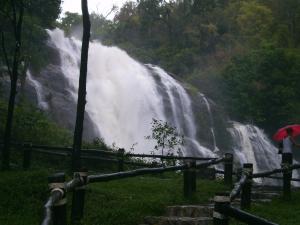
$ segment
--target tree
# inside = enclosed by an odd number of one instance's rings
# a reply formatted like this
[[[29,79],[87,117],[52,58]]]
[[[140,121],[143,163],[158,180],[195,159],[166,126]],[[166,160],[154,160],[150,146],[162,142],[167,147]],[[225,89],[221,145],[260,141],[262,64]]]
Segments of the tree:
[[[156,151],[160,151],[162,156],[163,155],[172,155],[176,153],[179,154],[181,153],[181,148],[180,148],[184,143],[184,138],[176,129],[176,127],[172,127],[168,122],[163,122],[162,120],[152,119],[152,132],[151,136],[147,136],[146,139],[151,140],[151,139],[155,141],[156,143],[155,147],[154,147]]]
[[[271,9],[254,1],[247,2],[242,2],[240,8],[239,13],[237,17],[237,23],[239,27],[240,32],[244,40],[248,40],[253,44],[251,45],[256,45],[266,39],[271,37],[271,29],[273,22],[273,17]]]
[[[2,49],[4,56],[8,73],[10,78],[11,83],[10,88],[10,92],[8,106],[6,121],[4,136],[4,144],[2,152],[2,169],[9,169],[10,165],[10,144],[12,128],[15,103],[15,100],[17,92],[17,84],[19,76],[19,68],[21,57],[21,44],[22,36],[21,38],[22,31],[24,8],[23,0],[18,1],[18,3],[12,0],[4,6],[10,9],[8,15],[11,22],[12,23],[13,35],[15,43],[13,51],[14,52],[11,61],[8,54],[5,43],[5,33],[2,26],[1,29]]]
[[[263,127],[268,131],[272,132],[280,127],[290,123],[300,123],[300,118],[299,97],[300,93],[299,89],[300,83],[300,50],[294,51],[280,49],[276,49],[272,46],[260,50],[252,51],[244,56],[235,57],[227,68],[223,73],[227,87],[227,91],[230,97],[228,104],[228,108],[232,115],[241,121],[252,122]]]
[[[51,26],[57,17],[60,11],[60,0],[46,1],[48,0],[22,0],[18,1],[14,0],[0,0],[1,7],[0,12],[0,17],[1,23],[0,27],[1,37],[1,49],[2,47],[0,66],[1,73],[9,76],[11,81],[10,86],[10,92],[4,136],[4,142],[2,164],[2,168],[7,169],[9,168],[10,151],[10,144],[14,111],[17,88],[18,84],[23,85],[25,81],[25,75],[33,60],[37,66],[43,57],[40,56],[46,51],[41,51],[41,46],[45,37],[44,26]]]
[[[77,13],[67,12],[66,12],[59,25],[61,29],[63,29],[65,31],[66,35],[70,35],[77,27],[82,26],[82,16]]]
[[[76,170],[80,169],[80,153],[82,144],[82,140],[83,126],[85,109],[86,99],[86,84],[87,76],[88,54],[89,45],[90,31],[90,25],[91,27],[89,16],[88,8],[87,4],[87,0],[82,0],[81,3],[82,8],[83,28],[83,36],[82,40],[81,59],[80,71],[79,84],[78,97],[77,108],[76,121],[74,135],[73,145],[72,164],[72,171],[76,171]]]

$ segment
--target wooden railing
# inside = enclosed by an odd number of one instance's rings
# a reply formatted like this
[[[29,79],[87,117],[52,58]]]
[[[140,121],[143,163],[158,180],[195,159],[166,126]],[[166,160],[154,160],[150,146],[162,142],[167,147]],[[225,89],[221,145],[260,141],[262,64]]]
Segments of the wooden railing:
[[[66,193],[72,191],[73,195],[71,217],[72,224],[75,224],[82,219],[83,215],[84,205],[85,188],[89,183],[104,182],[149,174],[158,174],[170,171],[174,171],[183,170],[183,176],[184,196],[189,198],[196,192],[196,171],[214,165],[224,162],[224,179],[228,184],[233,178],[227,176],[232,176],[232,164],[233,160],[232,155],[227,153],[224,157],[216,159],[210,159],[205,162],[198,163],[194,160],[186,162],[182,165],[169,166],[154,168],[144,168],[128,171],[119,172],[107,174],[93,175],[88,175],[86,170],[75,172],[73,180],[66,183],[64,173],[60,173],[52,175],[48,179],[50,194],[48,200],[44,206],[45,215],[43,220],[42,225],[67,225]]]
[[[204,161],[216,159],[216,158],[201,157],[179,156],[169,155],[147,154],[142,154],[128,153],[123,149],[121,148],[116,151],[112,151],[97,149],[81,149],[81,159],[104,161],[114,163],[118,165],[118,171],[124,171],[124,165],[130,165],[144,167],[156,167],[160,165],[158,163],[140,162],[131,159],[141,158],[142,159],[148,158],[164,160],[169,160],[173,162],[173,165],[176,165],[178,161]],[[38,153],[48,155],[58,156],[65,157],[71,157],[72,153],[72,147],[58,146],[52,146],[40,145],[29,143],[12,143],[11,146],[17,147],[21,149],[23,153],[23,168],[26,170],[30,168],[32,163],[32,153]],[[218,171],[215,172],[218,173]]]
[[[286,198],[290,198],[291,194],[291,181],[297,181],[300,179],[292,179],[291,173],[295,169],[300,169],[300,164],[291,165],[285,164],[282,165],[282,168],[276,169],[269,171],[257,173],[253,174],[253,164],[244,164],[243,168],[242,173],[239,180],[235,184],[233,190],[229,193],[224,193],[216,195],[214,199],[214,210],[213,217],[214,225],[228,225],[230,217],[234,218],[247,224],[264,225],[276,225],[276,223],[271,222],[267,220],[251,214],[243,210],[251,208],[252,179],[257,178],[273,178],[272,174],[283,173],[283,196]],[[236,208],[231,206],[231,204],[239,195],[241,198],[240,205],[241,209]]]

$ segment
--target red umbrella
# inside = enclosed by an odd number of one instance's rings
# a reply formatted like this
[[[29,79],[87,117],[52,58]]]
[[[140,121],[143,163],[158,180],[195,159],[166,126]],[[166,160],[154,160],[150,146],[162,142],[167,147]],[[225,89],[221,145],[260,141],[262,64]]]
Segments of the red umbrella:
[[[293,125],[289,125],[279,129],[273,136],[273,140],[277,141],[281,141],[282,140],[286,137],[288,136],[287,131],[285,131],[289,128],[292,129],[293,133],[292,131],[292,136],[294,137],[300,135],[300,126],[299,124],[295,124]]]

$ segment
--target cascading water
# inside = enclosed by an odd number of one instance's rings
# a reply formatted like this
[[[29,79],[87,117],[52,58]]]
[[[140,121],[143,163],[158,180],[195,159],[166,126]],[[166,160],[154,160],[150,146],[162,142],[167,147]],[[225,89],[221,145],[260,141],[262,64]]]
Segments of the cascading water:
[[[214,126],[214,122],[211,109],[210,105],[207,98],[206,97],[203,93],[198,93],[199,95],[203,100],[207,109],[208,114],[209,118],[210,126],[210,131],[212,136],[213,144],[213,151],[216,152],[220,151],[217,146],[216,141]]]
[[[202,93],[197,95],[203,101],[198,109],[210,117],[205,117],[207,126],[203,127],[195,122],[194,113],[195,104],[180,83],[159,67],[151,65],[143,65],[128,56],[126,52],[116,47],[108,47],[96,42],[91,42],[89,50],[88,77],[87,82],[87,100],[84,132],[88,132],[90,138],[102,137],[107,145],[115,144],[119,147],[123,147],[129,150],[135,143],[134,152],[148,153],[154,149],[154,141],[145,140],[145,136],[151,135],[151,123],[153,118],[167,121],[178,129],[185,137],[185,146],[183,150],[183,155],[213,157],[219,154],[221,155],[223,150],[218,148],[221,140],[233,138],[233,151],[238,165],[249,162],[254,163],[254,172],[272,169],[280,167],[277,151],[263,132],[257,127],[250,125],[244,125],[233,121],[227,131],[222,132],[227,134],[216,137],[215,131],[220,134],[220,127],[215,127],[214,119],[209,101]],[[48,66],[39,76],[27,75],[28,81],[35,89],[37,93],[38,104],[43,110],[47,110],[56,120],[72,130],[74,125],[77,96],[79,71],[81,42],[73,38],[66,38],[61,30],[47,31],[50,37],[49,44],[55,51],[55,59],[59,54],[59,59]],[[201,129],[201,140],[207,135],[206,146],[211,146],[212,150],[202,146],[196,138],[200,135],[197,131],[198,125]]]
[[[89,50],[87,90],[87,100],[86,111],[103,139],[109,146],[114,142],[117,146],[129,149],[136,143],[135,147],[135,151],[144,153],[152,151],[155,145],[154,141],[145,140],[145,136],[151,135],[151,123],[153,118],[167,121],[178,129],[185,137],[185,145],[182,154],[189,155],[215,156],[212,152],[206,148],[201,146],[196,139],[196,128],[191,105],[191,100],[183,87],[179,83],[160,68],[152,65],[142,65],[127,55],[127,53],[115,47],[108,47],[96,42],[91,42]],[[77,97],[81,42],[75,39],[66,38],[62,30],[56,29],[48,32],[51,44],[59,51],[60,59],[60,68],[66,82],[64,90],[76,103]],[[40,96],[45,94],[38,88],[41,84],[35,80],[33,84]],[[45,99],[45,97],[39,97],[39,99]]]
[[[246,125],[236,122],[232,122],[232,128],[228,129],[231,133],[234,140],[234,153],[235,157],[240,164],[247,163],[253,163],[253,169],[254,173],[261,171],[268,171],[273,169],[280,168],[280,157],[277,153],[277,149],[270,141],[267,137],[262,130],[252,125]],[[262,180],[258,179],[257,181],[261,182]]]
[[[32,83],[36,90],[37,96],[38,107],[43,110],[47,110],[48,109],[48,105],[46,101],[45,102],[43,96],[42,92],[43,93],[42,89],[43,89],[40,83],[34,79],[33,78],[30,71],[28,71],[26,75],[27,80],[31,83]]]

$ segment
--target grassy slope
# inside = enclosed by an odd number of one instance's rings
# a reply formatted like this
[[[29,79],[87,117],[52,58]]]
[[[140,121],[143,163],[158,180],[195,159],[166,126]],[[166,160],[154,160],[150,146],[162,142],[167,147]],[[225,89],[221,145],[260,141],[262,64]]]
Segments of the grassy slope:
[[[180,174],[168,174],[161,176],[149,176],[125,179],[121,180],[97,184],[90,184],[87,193],[85,209],[85,217],[82,222],[86,225],[136,225],[142,222],[144,216],[153,215],[163,215],[165,206],[174,204],[195,203],[201,203],[205,202],[217,192],[224,191],[226,188],[220,182],[204,181],[197,181],[198,191],[193,200],[187,200],[182,198],[182,178]],[[11,225],[17,225],[40,224],[43,214],[42,207],[48,195],[47,188],[47,177],[50,171],[40,170],[39,171],[19,172],[0,172],[0,224]],[[300,192],[294,192],[291,201],[287,201],[281,198],[276,198],[270,203],[266,203],[262,205],[254,205],[251,210],[252,213],[282,225],[299,225],[300,217]],[[241,223],[232,221],[232,224],[240,225]],[[71,201],[71,195],[67,198]]]
[[[292,197],[291,200],[287,200],[282,197],[278,197],[273,199],[272,202],[268,203],[260,204],[253,204],[250,211],[249,209],[248,211],[253,214],[261,217],[275,223],[282,225],[299,225],[300,223],[300,191],[295,191],[297,192],[292,193]],[[244,225],[244,223],[243,223],[231,220],[231,224],[236,225]]]
[[[149,176],[125,179],[111,182],[89,185],[86,201],[85,216],[82,224],[91,225],[132,225],[141,223],[144,216],[153,215],[160,215],[163,213],[165,206],[180,203],[195,203],[204,202],[216,192],[224,190],[224,186],[217,182],[202,181],[198,182],[198,192],[194,199],[190,201],[183,199],[182,183],[182,179],[181,175],[168,174],[161,176]],[[44,171],[31,172],[0,172],[0,224],[11,225],[40,224],[43,213],[42,207],[47,197],[47,178],[48,172]],[[68,199],[71,200],[71,195]]]
[[[254,214],[270,220],[270,221],[275,222],[281,225],[299,225],[300,223],[300,192],[298,191],[293,193],[292,194],[292,198],[288,201],[281,197],[280,198],[276,198],[270,203],[266,203],[262,205],[258,205],[253,207],[250,211],[250,212]]]

